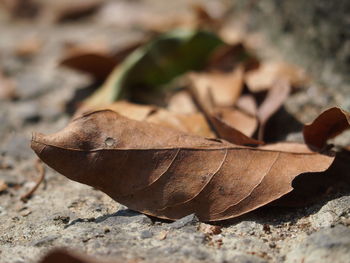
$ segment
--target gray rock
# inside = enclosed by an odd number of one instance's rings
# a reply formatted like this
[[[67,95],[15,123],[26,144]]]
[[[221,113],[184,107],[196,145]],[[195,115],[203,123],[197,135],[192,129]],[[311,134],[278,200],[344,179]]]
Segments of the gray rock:
[[[152,220],[148,217],[145,215],[135,211],[127,209],[122,209],[113,214],[104,216],[96,219],[95,222],[98,223],[102,223],[106,225],[125,224],[135,223],[146,224],[152,224]]]
[[[349,262],[350,256],[350,229],[342,225],[338,225],[333,228],[325,228],[311,235],[307,238],[293,250],[287,255],[286,263],[291,263],[302,262],[307,263],[326,263],[330,262],[335,263],[344,263]]]
[[[34,101],[26,101],[21,103],[17,103],[15,110],[16,119],[19,120],[23,120],[21,121],[25,124],[30,123],[34,123],[38,122],[41,118],[41,111],[38,104]]]
[[[145,230],[141,232],[140,237],[142,239],[147,239],[152,237],[153,235],[153,233],[148,230]]]
[[[191,214],[189,215],[184,217],[175,221],[175,222],[169,224],[168,227],[172,229],[179,229],[185,226],[192,225],[194,225],[198,223],[199,221],[196,215],[195,214]]]
[[[229,258],[230,259],[226,259],[222,262],[227,263],[267,263],[267,261],[258,257],[252,255],[240,254]]]
[[[45,87],[42,85],[44,84],[42,80],[35,74],[26,72],[18,76],[17,79],[18,84],[17,89],[20,98],[23,99],[32,98],[38,96],[42,91]]]
[[[36,247],[39,247],[51,244],[52,242],[60,237],[60,235],[50,235],[36,241],[32,242],[32,245]]]
[[[350,214],[350,196],[344,196],[330,201],[321,208],[316,214],[312,215],[310,219],[311,225],[315,228],[328,227],[338,222],[339,221],[341,216],[345,216]]]
[[[7,140],[1,149],[1,152],[15,159],[25,159],[30,157],[34,155],[33,154],[31,150],[29,145],[30,139],[20,134],[15,134],[10,137]]]

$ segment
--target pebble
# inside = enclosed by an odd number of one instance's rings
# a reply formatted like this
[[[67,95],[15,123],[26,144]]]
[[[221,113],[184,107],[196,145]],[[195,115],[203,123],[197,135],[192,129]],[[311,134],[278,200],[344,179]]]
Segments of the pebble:
[[[142,239],[147,239],[152,237],[153,235],[153,233],[148,230],[145,230],[141,232],[140,237]]]
[[[196,215],[195,214],[191,214],[189,215],[184,217],[175,221],[175,222],[169,224],[168,227],[171,229],[178,229],[182,228],[186,226],[192,225],[196,225],[199,221]]]

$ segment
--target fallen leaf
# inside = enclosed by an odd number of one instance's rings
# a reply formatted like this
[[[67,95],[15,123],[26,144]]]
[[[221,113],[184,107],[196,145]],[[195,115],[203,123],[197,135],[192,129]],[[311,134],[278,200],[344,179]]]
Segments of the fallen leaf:
[[[259,149],[265,150],[276,151],[290,152],[299,153],[312,153],[312,152],[308,147],[307,145],[301,143],[291,142],[280,142],[278,143],[268,144],[260,146],[259,145]]]
[[[146,118],[147,122],[153,123],[172,128],[191,134],[197,135],[209,138],[214,138],[215,134],[211,131],[210,127],[207,122],[205,117],[199,112],[196,113],[182,114],[170,112],[163,109],[159,109],[153,113]]]
[[[309,145],[313,149],[320,150],[324,150],[326,146],[327,140],[335,137],[350,127],[350,113],[337,107],[332,108],[328,109],[322,113],[310,124],[304,126],[303,132],[305,143]]]
[[[271,202],[285,195],[293,190],[291,183],[294,178],[305,172],[320,172],[326,170],[331,164],[334,158],[316,153],[299,153],[264,150],[233,145],[223,141],[195,136],[157,125],[128,119],[108,110],[90,113],[75,119],[64,130],[52,135],[33,134],[31,147],[41,159],[51,167],[72,180],[87,184],[103,191],[115,200],[134,210],[157,217],[174,220],[195,213],[201,221],[223,220],[241,215]]]
[[[167,109],[172,112],[186,114],[198,112],[197,108],[193,101],[191,96],[188,91],[184,90],[183,90],[172,95],[167,104]]]
[[[60,64],[76,70],[91,74],[94,78],[98,80],[102,80],[106,79],[113,70],[117,64],[117,61],[106,54],[89,52],[90,53],[85,53],[81,54],[71,57],[67,57],[62,60]]]
[[[247,49],[243,43],[240,42],[233,45],[224,45],[216,49],[214,53],[210,56],[207,62],[207,70],[216,70],[226,72],[231,71],[238,66],[242,66],[245,71],[257,68],[259,66],[259,62],[257,58]]]
[[[95,110],[103,110],[107,109],[112,110],[125,117],[135,120],[141,121],[145,121],[176,129],[181,131],[190,133],[205,137],[211,138],[215,137],[209,126],[205,118],[201,113],[197,112],[193,113],[183,114],[172,112],[165,109],[150,105],[143,105],[132,103],[125,101],[118,101],[106,106],[97,107]],[[81,115],[87,112],[82,107],[75,115],[76,117]]]
[[[256,116],[257,112],[257,104],[255,98],[251,95],[242,95],[236,102],[235,106],[242,111],[251,116]]]
[[[281,79],[283,80],[278,80],[274,82],[271,88],[268,92],[266,97],[262,103],[259,107],[257,111],[257,117],[260,123],[258,135],[258,140],[264,140],[264,133],[265,125],[269,119],[274,113],[278,111],[288,97],[290,93],[291,89],[290,85],[288,81]]]
[[[147,94],[147,96],[155,95],[161,92],[162,86],[187,71],[200,69],[212,51],[223,43],[217,36],[211,33],[203,31],[183,30],[176,30],[171,32],[161,35],[149,43],[137,49],[131,54],[114,70],[101,88],[96,91],[93,95],[84,102],[85,106],[92,108],[101,105],[105,105],[123,98],[128,98],[140,102],[143,95]]]
[[[233,108],[229,109],[226,109],[226,114],[220,113],[221,109],[215,107],[214,100],[211,93],[211,89],[207,89],[207,93],[202,91],[198,93],[198,85],[190,85],[189,89],[195,102],[197,106],[206,118],[216,136],[237,145],[258,145],[264,143],[249,137],[232,125],[239,124],[241,129],[247,129],[247,122],[243,123],[239,123],[233,120],[235,110]],[[248,120],[248,125],[250,124],[256,127],[256,124]],[[246,116],[247,120],[250,117]]]
[[[114,111],[122,115],[131,119],[142,121],[147,119],[148,116],[152,113],[158,110],[158,108],[154,106],[150,105],[144,105],[136,104],[125,101],[119,101],[104,107],[102,106],[94,110],[100,110],[109,109]]]
[[[233,127],[247,136],[250,137],[253,135],[256,130],[258,126],[258,122],[256,118],[256,117],[251,116],[244,113],[237,109],[233,108],[218,108],[214,110],[214,115],[223,122],[232,127]]]
[[[292,87],[301,87],[305,86],[309,83],[310,79],[302,69],[297,67],[293,65],[282,62],[265,62],[256,69],[247,72],[245,76],[245,81],[248,87],[251,92],[255,93],[263,91],[268,90],[272,87],[277,80],[282,79],[288,81]]]
[[[144,42],[142,39],[133,43],[131,43],[115,51],[110,50],[105,43],[101,43],[97,42],[86,44],[79,44],[69,43],[66,45],[63,57],[60,62],[61,65],[83,72],[90,74],[96,79],[100,81],[104,81],[117,65],[122,62],[125,58],[127,56],[136,49],[141,46]]]
[[[200,97],[206,96],[209,91],[213,98],[213,102],[215,106],[225,107],[226,106],[233,106],[236,101],[240,95],[242,91],[243,87],[243,69],[239,67],[232,72],[211,72],[195,73],[191,73],[189,76],[191,84],[196,90]]]

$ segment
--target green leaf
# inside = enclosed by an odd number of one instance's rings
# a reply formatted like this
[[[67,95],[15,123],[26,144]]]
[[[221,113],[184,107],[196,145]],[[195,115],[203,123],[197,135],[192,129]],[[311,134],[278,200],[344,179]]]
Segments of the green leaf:
[[[145,93],[158,93],[167,86],[163,85],[168,83],[176,77],[186,72],[203,68],[208,58],[217,47],[224,44],[222,40],[214,34],[206,31],[190,30],[175,30],[164,34],[136,50],[125,59],[125,61],[115,68],[106,81],[92,96],[85,101],[85,106],[92,107],[108,104],[120,99],[131,98],[140,92]]]

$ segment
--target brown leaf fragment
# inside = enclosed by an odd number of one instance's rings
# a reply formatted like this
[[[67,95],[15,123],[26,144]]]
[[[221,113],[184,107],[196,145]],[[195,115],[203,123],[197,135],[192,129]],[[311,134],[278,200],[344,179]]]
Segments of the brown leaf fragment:
[[[159,108],[155,107],[157,106],[136,104],[125,101],[118,101],[116,102],[106,106],[96,107],[98,108],[93,109],[94,111],[107,109],[112,110],[122,115],[131,119],[136,120],[142,121],[147,119],[148,115],[149,116]],[[80,112],[83,113],[85,112]]]
[[[207,93],[202,92],[198,91],[198,86],[192,85],[190,88],[191,93],[195,102],[197,106],[203,113],[215,134],[219,138],[221,138],[226,140],[237,145],[256,145],[263,144],[263,142],[251,138],[240,131],[235,127],[231,125],[233,121],[231,117],[233,114],[228,112],[231,110],[225,110],[227,111],[225,115],[227,122],[221,117],[225,114],[220,113],[220,109],[215,107],[214,100],[211,95],[211,90],[207,90]]]
[[[181,114],[177,113],[170,112],[163,109],[159,109],[153,113],[146,118],[147,122],[153,123],[172,128],[191,134],[197,135],[209,138],[214,138],[215,136],[207,122],[205,117],[200,113]]]
[[[186,114],[198,112],[197,108],[193,101],[191,96],[188,91],[184,90],[176,93],[172,95],[167,104],[167,109],[172,112]]]
[[[265,150],[234,145],[223,141],[203,138],[158,125],[128,119],[110,110],[105,110],[87,114],[74,120],[64,130],[52,135],[33,134],[31,147],[41,159],[51,167],[72,180],[87,184],[101,190],[117,201],[133,209],[156,217],[174,220],[195,213],[201,221],[213,221],[231,218],[246,213],[271,202],[293,190],[291,183],[294,178],[305,172],[320,172],[326,170],[335,158],[312,152],[300,153]]]
[[[265,124],[274,113],[278,111],[278,110],[283,104],[288,97],[290,93],[291,89],[289,82],[285,80],[277,80],[272,86],[263,102],[259,107],[257,112],[257,116],[260,124],[259,128],[258,137],[259,141],[264,139],[264,132]]]
[[[107,47],[106,43],[96,42],[87,44],[83,44],[67,43],[65,49],[63,57],[60,61],[60,65],[61,65],[83,72],[90,74],[96,79],[100,81],[105,80],[108,76],[118,64],[124,60],[124,58],[137,48],[143,44],[146,40],[138,40],[114,51]]]
[[[307,143],[312,149],[321,150],[326,147],[327,140],[335,137],[350,127],[350,113],[342,109],[337,107],[332,108],[328,109],[322,113],[310,124],[304,126],[303,130],[303,134],[306,145]]]
[[[233,106],[236,101],[240,95],[243,87],[243,68],[238,68],[231,72],[221,72],[199,73],[191,73],[189,76],[191,83],[194,87],[201,97],[206,96],[209,91],[213,98],[214,105],[219,106]]]
[[[68,43],[65,48],[64,55],[59,64],[82,72],[91,74],[95,79],[100,80],[104,80],[112,71],[118,62],[112,57],[111,52],[104,44],[84,45],[82,44],[80,45]]]
[[[251,53],[245,46],[241,41],[233,45],[225,45],[217,48],[209,60],[206,67],[210,70],[215,70],[227,72],[231,71],[238,67],[242,67],[245,71],[257,68],[259,66],[259,62]]]
[[[280,142],[278,143],[268,144],[260,146],[259,145],[259,149],[275,151],[291,152],[298,153],[309,153],[311,154],[312,152],[305,144],[293,142]]]
[[[208,124],[204,116],[200,112],[186,114],[182,114],[169,111],[165,109],[150,105],[146,105],[136,104],[125,101],[118,101],[109,105],[95,108],[93,110],[102,110],[107,109],[112,110],[128,118],[135,120],[141,121],[145,121],[156,124],[168,127],[192,134],[201,136],[211,138],[215,137]],[[91,109],[87,109],[83,107],[74,115],[79,116],[87,112],[91,111]]]
[[[252,116],[256,116],[257,112],[257,105],[256,101],[252,95],[242,95],[236,102],[235,106],[242,111]]]
[[[293,65],[282,62],[266,62],[261,65],[257,69],[249,71],[245,76],[245,81],[250,91],[254,93],[262,91],[268,90],[273,87],[274,83],[279,79],[283,79],[289,82],[292,87],[301,87],[306,86],[309,82],[309,78],[303,70]]]
[[[233,127],[247,136],[252,136],[256,130],[258,125],[258,122],[256,118],[252,116],[250,116],[239,110],[234,108],[218,108],[214,110],[217,117],[219,119],[223,122],[232,127]]]

